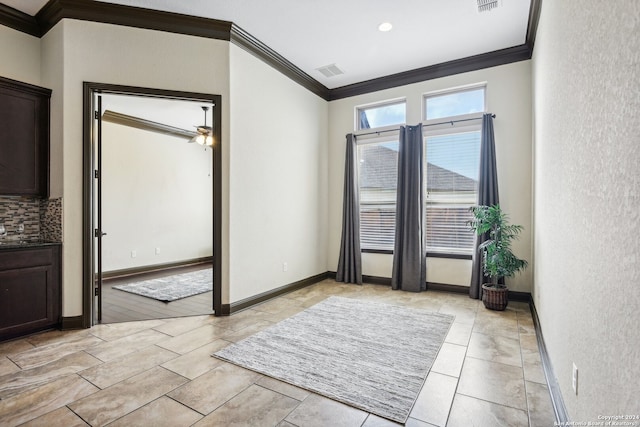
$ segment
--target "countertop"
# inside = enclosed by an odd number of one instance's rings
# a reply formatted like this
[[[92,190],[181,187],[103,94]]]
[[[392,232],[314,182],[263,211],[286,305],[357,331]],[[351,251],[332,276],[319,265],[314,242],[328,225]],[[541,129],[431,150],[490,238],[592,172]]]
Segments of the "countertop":
[[[61,245],[61,243],[57,242],[49,242],[37,240],[26,241],[8,240],[0,240],[0,251],[7,250],[12,250],[24,248],[32,248],[48,246]]]

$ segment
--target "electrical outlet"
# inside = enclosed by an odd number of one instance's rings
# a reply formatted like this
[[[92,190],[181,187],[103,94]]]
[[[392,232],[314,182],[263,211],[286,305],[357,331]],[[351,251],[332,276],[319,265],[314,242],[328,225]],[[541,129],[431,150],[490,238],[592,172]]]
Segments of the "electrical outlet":
[[[138,253],[134,250],[132,251],[131,252],[131,258],[136,258],[137,254]]]
[[[160,249],[161,248],[157,247],[155,249],[155,254],[158,255],[160,254]]]
[[[572,386],[575,394],[577,395],[578,393],[578,369],[575,364],[576,363],[573,363],[572,376]]]
[[[283,272],[287,272],[288,270],[288,264],[287,262],[283,262],[282,266],[282,270]]]

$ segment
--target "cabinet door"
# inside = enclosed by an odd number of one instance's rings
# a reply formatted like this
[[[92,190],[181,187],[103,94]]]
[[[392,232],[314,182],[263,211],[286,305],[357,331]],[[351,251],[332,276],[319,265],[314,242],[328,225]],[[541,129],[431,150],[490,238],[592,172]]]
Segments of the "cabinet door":
[[[11,87],[7,87],[4,80],[0,80],[0,195],[30,195],[47,197],[48,193],[49,153],[49,97],[44,93],[38,93],[37,89],[22,88],[16,84]]]
[[[32,330],[55,323],[52,321],[54,304],[52,300],[54,296],[53,294],[50,265],[7,271],[0,271],[0,319],[0,336]]]
[[[59,250],[56,246],[50,248],[8,251],[0,251],[0,341],[6,339],[38,331],[58,325],[60,321],[61,309],[60,299]]]

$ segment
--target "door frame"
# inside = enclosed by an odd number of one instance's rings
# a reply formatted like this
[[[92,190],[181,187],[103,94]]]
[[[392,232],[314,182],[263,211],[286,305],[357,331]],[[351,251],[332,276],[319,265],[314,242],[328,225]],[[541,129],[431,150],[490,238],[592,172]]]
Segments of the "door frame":
[[[213,237],[213,309],[216,316],[225,315],[222,311],[221,290],[221,264],[222,246],[221,242],[222,220],[222,162],[221,158],[222,145],[221,120],[222,96],[213,94],[157,89],[92,82],[83,82],[83,306],[82,323],[84,328],[90,328],[94,323],[94,307],[95,259],[94,230],[97,226],[94,222],[94,169],[95,142],[93,103],[94,94],[116,94],[134,96],[154,97],[168,99],[206,102],[215,104],[213,111],[214,143],[212,147],[213,181]]]

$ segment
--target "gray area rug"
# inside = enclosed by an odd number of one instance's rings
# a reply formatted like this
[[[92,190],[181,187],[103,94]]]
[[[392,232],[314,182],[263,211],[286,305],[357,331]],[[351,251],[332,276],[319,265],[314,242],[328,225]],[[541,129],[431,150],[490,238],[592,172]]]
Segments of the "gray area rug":
[[[410,308],[339,297],[331,297],[298,314],[217,352],[213,356],[397,422],[405,423],[455,316]]]
[[[151,298],[165,302],[169,302],[210,291],[213,289],[213,273],[211,268],[175,275],[133,283],[113,286],[113,288],[123,291]]]

